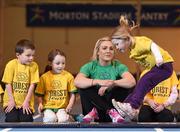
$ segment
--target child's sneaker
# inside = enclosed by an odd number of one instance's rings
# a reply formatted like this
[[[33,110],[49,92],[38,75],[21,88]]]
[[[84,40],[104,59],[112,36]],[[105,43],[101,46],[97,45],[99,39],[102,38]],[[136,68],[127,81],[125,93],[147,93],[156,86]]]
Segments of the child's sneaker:
[[[90,122],[94,122],[94,119],[99,119],[97,109],[94,107],[87,115],[83,117],[83,122],[89,123]]]
[[[74,117],[75,121],[82,122],[83,122],[84,115],[82,114],[78,114],[80,115],[74,115]]]
[[[111,118],[113,123],[119,123],[124,122],[124,118],[114,109],[112,109],[108,111],[108,113]]]
[[[131,119],[134,119],[137,114],[137,110],[132,108],[130,104],[128,103],[124,103],[118,102],[113,99],[112,98],[112,103],[113,105],[119,113],[123,115],[123,117],[127,117]]]

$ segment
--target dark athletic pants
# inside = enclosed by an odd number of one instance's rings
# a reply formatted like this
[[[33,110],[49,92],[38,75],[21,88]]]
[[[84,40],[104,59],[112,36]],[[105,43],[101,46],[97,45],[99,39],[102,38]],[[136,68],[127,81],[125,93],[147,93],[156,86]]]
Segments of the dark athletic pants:
[[[125,97],[126,98],[130,91],[131,90],[119,87],[116,87],[112,88],[112,90],[108,92],[103,96],[99,96],[98,93],[98,88],[95,86],[85,89],[79,89],[79,93],[80,93],[82,107],[83,115],[89,114],[88,113],[91,111],[93,107],[96,107],[98,112],[99,118],[101,118],[97,121],[102,122],[111,122],[111,120],[108,114],[107,115],[107,110],[113,108],[111,100],[114,98],[118,101],[124,101]]]
[[[140,108],[140,110],[138,120],[140,122],[172,122],[174,121],[174,117],[173,113],[169,110],[165,108],[165,109],[158,113],[154,112],[152,108],[150,106],[144,105]]]
[[[20,109],[13,108],[10,112],[5,114],[6,118],[5,116],[5,122],[33,122],[33,115],[31,114],[27,115],[29,114],[23,114],[23,109],[22,108]]]

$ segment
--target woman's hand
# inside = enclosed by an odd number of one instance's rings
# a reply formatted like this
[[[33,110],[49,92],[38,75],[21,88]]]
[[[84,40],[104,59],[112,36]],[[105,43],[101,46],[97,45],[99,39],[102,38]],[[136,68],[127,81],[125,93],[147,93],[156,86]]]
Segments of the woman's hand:
[[[113,87],[115,85],[114,80],[99,80],[94,80],[94,83],[96,81],[96,85],[97,84],[103,87]]]
[[[109,87],[105,87],[104,86],[100,87],[100,89],[98,90],[98,94],[101,96],[103,96],[108,88]]]

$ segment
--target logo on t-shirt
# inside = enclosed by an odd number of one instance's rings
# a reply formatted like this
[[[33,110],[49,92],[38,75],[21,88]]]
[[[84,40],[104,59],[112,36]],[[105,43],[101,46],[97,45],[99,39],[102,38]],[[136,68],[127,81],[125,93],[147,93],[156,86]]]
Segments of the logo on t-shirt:
[[[52,84],[52,88],[55,89],[62,87],[62,85],[60,81],[58,80],[53,80],[51,86]]]
[[[67,94],[67,90],[66,89],[64,90],[63,91],[61,81],[57,80],[53,80],[51,86],[52,87],[51,90],[48,91],[49,95],[47,96],[49,96],[49,100],[64,100],[66,98]]]
[[[106,79],[110,79],[111,78],[111,74],[107,72],[102,72],[100,73],[99,74],[99,79],[106,80]]]
[[[164,97],[168,97],[169,96],[168,91],[169,88],[165,86],[158,86],[160,85],[157,86],[151,90],[151,94],[152,92],[153,96]]]
[[[29,82],[27,74],[23,72],[18,72],[16,76],[17,80],[17,82]]]

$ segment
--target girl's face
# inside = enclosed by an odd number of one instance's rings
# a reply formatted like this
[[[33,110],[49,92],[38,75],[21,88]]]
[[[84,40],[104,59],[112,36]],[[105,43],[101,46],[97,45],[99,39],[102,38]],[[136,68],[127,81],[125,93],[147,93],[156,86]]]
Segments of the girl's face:
[[[53,61],[52,62],[52,69],[53,73],[58,74],[62,72],[63,69],[64,71],[65,65],[65,57],[60,55],[56,55]]]
[[[24,52],[20,54],[18,53],[16,53],[17,58],[21,64],[28,65],[34,60],[34,58],[35,50],[29,49],[24,49]]]
[[[100,62],[111,62],[114,57],[115,50],[113,45],[111,41],[103,41],[100,45],[99,50],[97,54]]]
[[[129,40],[128,40],[125,38],[112,38],[112,43],[115,45],[116,49],[123,53],[128,49],[129,45]]]

